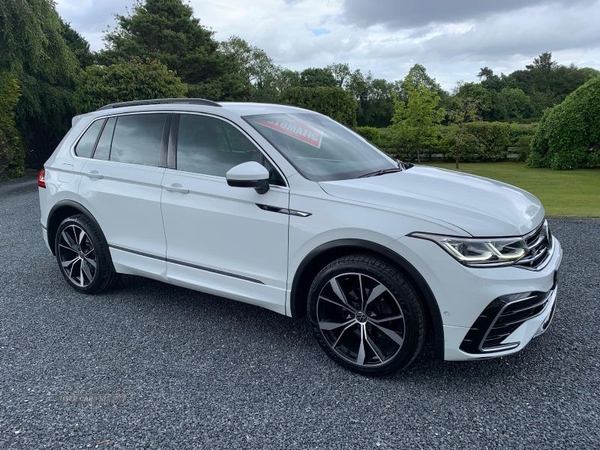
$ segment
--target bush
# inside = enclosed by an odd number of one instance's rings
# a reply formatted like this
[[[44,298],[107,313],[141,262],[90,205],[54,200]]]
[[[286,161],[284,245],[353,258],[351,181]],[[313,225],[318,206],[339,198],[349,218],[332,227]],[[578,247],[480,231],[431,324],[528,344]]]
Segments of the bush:
[[[531,124],[511,124],[510,129],[510,138],[509,136],[510,143],[509,152],[517,154],[516,161],[524,161],[528,158],[530,151],[532,139],[537,129],[538,125],[536,122]]]
[[[109,103],[134,100],[158,98],[184,97],[187,92],[187,86],[171,71],[163,64],[155,61],[147,63],[135,61],[115,64],[108,66],[102,66],[96,65],[87,67],[77,87],[75,102],[79,113],[91,111]]]
[[[358,105],[352,94],[340,88],[334,87],[290,87],[283,92],[281,98],[282,103],[312,110],[322,113],[347,126],[352,127],[356,127]]]
[[[464,125],[467,133],[472,136],[477,145],[477,159],[480,161],[500,161],[506,159],[510,142],[510,124],[502,122],[472,122]]]
[[[15,110],[21,94],[17,78],[11,73],[5,72],[0,74],[0,180],[24,176],[24,153],[19,134],[16,128],[15,115]]]
[[[545,111],[537,131],[531,143],[531,151],[526,163],[531,167],[548,167],[559,170],[568,170],[589,167],[600,167],[600,77],[594,77],[569,95],[561,104]]]
[[[380,129],[374,127],[366,126],[361,127],[356,127],[355,131],[375,146],[379,146],[381,138],[381,133]]]

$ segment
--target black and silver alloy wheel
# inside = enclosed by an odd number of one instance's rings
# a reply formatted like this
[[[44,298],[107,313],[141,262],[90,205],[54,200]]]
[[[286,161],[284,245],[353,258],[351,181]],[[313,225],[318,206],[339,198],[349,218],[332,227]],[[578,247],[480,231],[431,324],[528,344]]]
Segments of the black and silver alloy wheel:
[[[315,278],[309,293],[308,315],[311,319],[315,336],[320,345],[330,357],[343,366],[359,373],[374,375],[386,375],[406,368],[416,357],[423,346],[425,335],[425,314],[417,292],[403,274],[386,262],[370,256],[354,255],[340,258],[327,265]]]
[[[93,282],[97,272],[97,266],[95,250],[92,241],[84,229],[77,225],[73,224],[64,228],[59,236],[57,256],[59,260],[64,274],[72,283],[82,288],[88,287]]]
[[[84,215],[80,214],[66,218],[59,226],[55,238],[55,253],[61,272],[69,284],[76,290],[89,294],[97,293],[107,289],[113,285],[118,276],[114,269],[106,241],[97,224]]]
[[[318,325],[325,340],[338,355],[349,362],[362,366],[375,367],[383,364],[395,356],[400,350],[404,342],[405,323],[402,309],[393,294],[381,283],[372,277],[358,273],[345,273],[334,277],[322,288],[317,300],[317,315]]]

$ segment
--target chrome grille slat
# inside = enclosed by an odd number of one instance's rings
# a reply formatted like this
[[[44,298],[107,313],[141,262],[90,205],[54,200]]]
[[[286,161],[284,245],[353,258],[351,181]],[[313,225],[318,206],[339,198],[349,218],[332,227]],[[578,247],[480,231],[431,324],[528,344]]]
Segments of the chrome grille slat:
[[[515,265],[531,269],[536,269],[542,266],[549,258],[551,254],[550,250],[552,245],[551,240],[551,236],[548,229],[547,222],[544,222],[540,227],[525,237],[525,241],[528,248],[528,251],[524,258],[518,261]]]
[[[518,309],[514,311],[511,311],[507,313],[506,312],[501,315],[504,317],[509,317],[512,315],[520,313],[537,307],[545,304],[547,300],[548,299],[544,299],[539,302],[530,306],[525,307]]]

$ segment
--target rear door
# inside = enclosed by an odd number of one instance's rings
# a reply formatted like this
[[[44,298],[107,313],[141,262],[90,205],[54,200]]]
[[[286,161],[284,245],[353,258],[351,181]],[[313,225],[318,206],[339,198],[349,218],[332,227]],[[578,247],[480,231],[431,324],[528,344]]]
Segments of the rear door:
[[[109,118],[104,125],[92,156],[83,168],[79,192],[83,203],[87,206],[98,222],[107,239],[117,271],[127,273],[136,273],[160,279],[166,279],[166,246],[160,206],[161,184],[165,171],[168,128],[171,116],[165,113],[148,113],[121,115]]]
[[[173,141],[169,151],[170,165],[163,180],[162,208],[167,242],[167,272],[169,280],[175,283],[255,304],[284,313],[287,275],[289,215],[272,211],[287,210],[289,203],[289,190],[281,174],[244,132],[232,123],[219,118],[196,114],[182,114],[173,118]],[[266,194],[259,194],[252,188],[229,187],[224,174],[231,168],[246,161],[255,161],[264,165],[271,173],[271,187]],[[263,209],[258,205],[268,205],[272,210]]]

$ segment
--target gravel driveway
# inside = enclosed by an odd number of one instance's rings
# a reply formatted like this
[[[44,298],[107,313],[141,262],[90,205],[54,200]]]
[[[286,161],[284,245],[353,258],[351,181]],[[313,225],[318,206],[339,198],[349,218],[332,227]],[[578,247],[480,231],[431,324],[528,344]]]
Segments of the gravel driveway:
[[[77,294],[65,284],[52,256],[42,244],[36,181],[30,178],[0,184],[0,448],[284,448],[600,448],[600,307],[600,221],[551,219],[552,232],[563,242],[565,256],[561,272],[557,313],[550,330],[515,357],[481,362],[451,363],[432,359],[431,348],[406,372],[387,379],[371,379],[347,372],[330,361],[312,339],[306,320],[293,320],[262,309],[135,277],[124,277],[116,289],[98,297]]]

